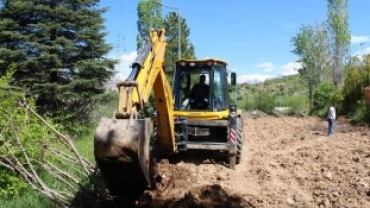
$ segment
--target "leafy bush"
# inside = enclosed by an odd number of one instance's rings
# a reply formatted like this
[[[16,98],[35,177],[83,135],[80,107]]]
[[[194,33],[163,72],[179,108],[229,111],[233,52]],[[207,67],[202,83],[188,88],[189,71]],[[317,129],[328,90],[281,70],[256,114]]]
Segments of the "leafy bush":
[[[252,110],[256,110],[257,108],[256,99],[257,101],[256,97],[258,96],[247,96],[247,97],[244,101],[245,104],[244,105],[244,109],[248,111]],[[238,106],[242,107],[243,105],[244,104],[241,104]]]
[[[282,98],[282,106],[286,107],[290,107],[292,109],[292,113],[303,112],[307,112],[308,99],[306,95],[293,95],[289,96],[286,96]]]
[[[335,90],[334,85],[330,82],[325,82],[318,87],[314,93],[313,96],[314,103],[313,104],[313,108],[310,113],[321,117],[325,117],[327,113],[327,110],[329,106],[333,105],[333,101],[335,94]]]
[[[6,169],[2,168],[0,170],[0,197],[16,196],[20,194],[20,192],[28,187],[28,185],[22,180],[12,172]]]
[[[360,101],[364,99],[364,94],[363,90],[365,87],[370,85],[370,56],[366,56],[362,64],[354,65],[347,68],[347,73],[344,82],[344,86],[342,90],[343,101],[341,110],[342,109],[343,113],[348,114],[357,111],[357,107],[362,108],[359,102],[355,101]]]
[[[369,124],[370,124],[370,106],[367,106],[364,100],[357,102],[357,107],[353,114],[351,114],[351,120],[352,122],[358,124],[356,123],[361,123],[365,122]]]
[[[276,96],[264,90],[260,90],[262,91],[259,91],[255,101],[256,101],[256,108],[266,113],[271,113],[275,106],[275,100]]]
[[[35,159],[43,157],[43,153],[42,148],[43,144],[49,142],[47,138],[50,138],[50,131],[38,123],[37,119],[33,117],[30,117],[25,109],[19,106],[19,102],[23,100],[25,95],[22,91],[7,84],[10,80],[14,70],[9,70],[7,74],[0,78],[0,138],[0,162],[4,162],[12,155],[20,156],[19,163],[27,163],[22,156],[25,152],[31,159]],[[22,180],[18,176],[15,172],[1,168],[0,171],[0,196],[10,196],[19,194],[21,190],[22,190],[29,186]],[[28,104],[34,107],[34,103],[31,99]],[[27,151],[24,151],[19,144],[21,142],[24,148]]]
[[[24,91],[20,89],[8,85],[13,70],[10,70],[6,75],[0,78],[0,118],[0,194],[1,198],[0,203],[5,199],[13,200],[22,198],[16,196],[27,192],[25,189],[33,188],[57,204],[63,207],[68,207],[74,198],[74,195],[79,189],[87,191],[91,189],[91,184],[86,182],[94,167],[90,162],[81,156],[76,149],[71,138],[63,134],[59,131],[61,127],[54,124],[48,119],[42,117],[34,111],[35,107],[34,101],[30,98],[26,99]],[[90,142],[90,153],[92,144]]]

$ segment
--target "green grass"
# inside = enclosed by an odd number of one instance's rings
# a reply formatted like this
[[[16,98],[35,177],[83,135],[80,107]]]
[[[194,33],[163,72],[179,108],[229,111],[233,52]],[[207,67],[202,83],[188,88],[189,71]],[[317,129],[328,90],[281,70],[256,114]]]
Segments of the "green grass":
[[[78,151],[81,155],[87,159],[92,163],[95,161],[94,156],[93,150],[94,146],[94,140],[95,126],[92,126],[88,128],[90,129],[90,130],[83,134],[81,138],[74,141],[74,143]]]
[[[50,208],[57,207],[53,202],[46,197],[41,195],[36,191],[32,189],[28,189],[24,191],[18,196],[14,197],[0,197],[0,203],[1,207],[6,208],[24,208],[22,207],[31,208],[35,208],[46,207]]]

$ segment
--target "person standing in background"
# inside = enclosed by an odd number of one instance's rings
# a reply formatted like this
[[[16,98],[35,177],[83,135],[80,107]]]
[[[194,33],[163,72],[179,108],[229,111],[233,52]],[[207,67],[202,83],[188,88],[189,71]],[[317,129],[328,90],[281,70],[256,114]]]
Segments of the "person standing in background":
[[[327,119],[328,121],[328,129],[327,136],[332,136],[334,132],[333,133],[334,127],[334,121],[336,118],[336,112],[334,107],[332,106],[331,106],[328,111]]]

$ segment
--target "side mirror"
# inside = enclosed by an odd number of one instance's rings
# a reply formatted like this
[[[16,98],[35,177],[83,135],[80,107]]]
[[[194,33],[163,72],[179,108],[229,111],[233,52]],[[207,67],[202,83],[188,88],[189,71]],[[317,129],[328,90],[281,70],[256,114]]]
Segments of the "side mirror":
[[[232,86],[236,86],[236,74],[237,73],[233,72],[231,74],[231,84]]]

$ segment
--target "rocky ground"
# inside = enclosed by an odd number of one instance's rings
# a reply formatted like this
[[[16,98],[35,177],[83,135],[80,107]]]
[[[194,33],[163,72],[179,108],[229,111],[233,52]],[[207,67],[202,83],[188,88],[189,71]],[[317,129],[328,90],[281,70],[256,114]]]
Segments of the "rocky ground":
[[[160,172],[158,188],[153,194],[152,202],[144,203],[141,207],[242,207],[259,208],[294,207],[301,208],[370,207],[370,128],[363,126],[351,126],[343,119],[337,120],[334,137],[326,137],[327,122],[313,117],[300,118],[296,117],[267,117],[253,118],[248,115],[245,121],[243,159],[235,170],[228,169],[222,155],[210,152],[206,153],[187,152],[187,156],[181,155],[169,161],[165,160],[159,161],[158,168]]]

